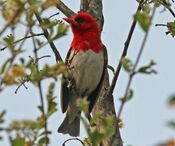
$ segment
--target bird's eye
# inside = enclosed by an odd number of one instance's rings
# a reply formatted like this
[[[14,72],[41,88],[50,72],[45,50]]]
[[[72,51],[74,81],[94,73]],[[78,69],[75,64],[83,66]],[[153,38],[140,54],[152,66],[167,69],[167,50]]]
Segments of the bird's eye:
[[[83,23],[85,20],[82,18],[76,18],[75,21],[79,23]]]

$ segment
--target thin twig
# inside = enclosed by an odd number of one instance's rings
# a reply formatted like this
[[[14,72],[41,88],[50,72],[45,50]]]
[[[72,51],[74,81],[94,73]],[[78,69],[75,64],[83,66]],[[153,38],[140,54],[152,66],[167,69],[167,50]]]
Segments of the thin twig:
[[[55,16],[60,14],[60,12],[58,12],[50,16],[49,17],[48,19],[50,19]]]
[[[169,10],[169,12],[173,15],[171,16],[175,17],[175,13],[171,8],[169,4],[165,1],[163,1],[159,3],[162,4],[165,8]]]
[[[164,26],[168,27],[168,25],[166,24],[155,24],[156,28],[158,26]]]
[[[147,32],[146,32],[141,45],[139,52],[133,67],[132,73],[130,74],[128,82],[126,88],[125,92],[123,97],[125,98],[127,95],[131,85],[133,78],[134,75],[137,67],[140,60],[141,56],[143,53],[144,48],[149,34],[151,23],[155,14],[156,8],[155,6],[154,6],[152,14],[150,20],[150,24],[149,24]],[[122,101],[120,106],[119,109],[118,115],[118,119],[120,119],[120,118],[124,105],[126,101],[127,100],[120,100]]]
[[[175,12],[169,7],[166,8],[170,11],[169,12],[173,15],[174,18],[175,16]]]
[[[47,57],[51,57],[51,55],[45,55],[43,56],[42,56],[38,58],[36,58],[36,63],[40,60]]]
[[[45,37],[48,41],[51,48],[54,53],[56,60],[56,62],[63,62],[63,60],[61,56],[54,43],[52,43],[54,42],[50,40],[49,36],[49,32],[43,27],[42,26],[42,20],[37,11],[35,11],[35,15],[38,21],[41,26],[42,29]],[[73,78],[73,73],[72,75],[71,71],[67,65],[67,67],[69,74],[69,78],[70,76],[72,80]],[[78,97],[79,96],[80,98],[80,95],[78,91],[75,86],[73,88],[74,90]],[[59,2],[62,4],[62,3],[60,0]]]
[[[39,12],[35,12],[35,15],[37,19],[40,24],[43,31],[45,37],[48,41],[51,48],[55,55],[56,61],[59,62],[57,61],[62,62],[63,62],[63,61],[60,54],[57,49],[54,43],[53,44],[53,40],[52,42],[51,39],[49,37],[49,31],[48,33],[47,29],[45,29],[42,25],[42,20],[38,13]]]
[[[77,138],[69,138],[71,139],[67,139],[62,145],[62,146],[66,146],[64,145],[69,141],[75,140],[80,142],[83,146],[87,146],[84,144],[84,142]]]
[[[7,28],[14,22],[19,13],[20,9],[19,7],[17,10],[16,8],[16,12],[15,10],[14,14],[12,18],[4,27],[0,32],[0,36],[4,33]]]
[[[7,68],[3,76],[0,80],[0,91],[2,88],[3,82],[3,78],[7,75],[10,70],[12,66],[14,61],[15,61],[16,55],[13,55]],[[23,45],[24,45],[25,40],[22,40],[22,41],[19,47],[18,51],[20,51],[21,50]],[[28,35],[29,31],[28,29],[25,34],[25,37]]]
[[[122,64],[121,63],[122,58],[124,58],[127,54],[127,50],[128,52],[129,45],[131,41],[131,39],[133,35],[133,33],[135,29],[137,21],[134,19],[130,28],[130,30],[126,41],[125,44],[122,54],[120,58],[120,60],[117,66],[117,68],[115,72],[115,76],[113,78],[112,83],[109,90],[108,89],[108,93],[104,95],[111,96],[113,92],[117,82],[121,68]],[[142,4],[144,1],[145,0],[141,0],[137,9],[136,13],[140,11],[141,9]]]
[[[47,116],[45,112],[44,95],[43,97],[42,85],[40,80],[38,83],[38,88],[40,97],[41,107],[42,115],[44,119],[44,125],[45,139],[45,146],[49,145],[48,144],[48,133],[47,120]],[[39,64],[37,62],[39,61],[38,56],[36,44],[35,39],[33,36],[32,39],[34,49],[34,53],[36,62],[35,63],[37,70],[38,74],[39,72]],[[30,30],[31,34],[33,34],[31,27]],[[40,60],[42,58],[41,56]]]
[[[15,44],[16,44],[20,42],[29,38],[31,38],[35,36],[40,36],[44,35],[44,33],[40,33],[38,34],[34,34],[27,36],[24,37],[12,43]],[[8,47],[6,46],[2,48],[1,47],[0,51],[2,51],[6,49]]]
[[[20,83],[15,91],[15,93],[16,95],[21,86],[24,86],[25,89],[28,89],[26,85],[25,84],[25,83],[30,81],[29,80],[27,77],[25,77],[19,80],[20,82]],[[38,58],[37,59],[35,55],[35,59],[31,56],[29,56],[29,57],[34,65],[37,66],[39,61],[44,58],[48,57],[52,57],[49,55],[46,55],[42,56]],[[38,72],[39,74],[39,69]],[[37,48],[37,50],[38,50],[38,49]],[[32,72],[31,71],[31,73],[32,73]],[[30,75],[29,74],[29,76],[30,76]]]
[[[29,79],[24,78],[26,79],[18,80],[20,81],[20,85],[16,88],[15,93],[16,95],[21,86],[24,86],[25,89],[28,89],[26,85],[24,84],[29,81],[27,80]]]
[[[56,6],[62,13],[68,17],[73,17],[75,14],[75,12],[74,12],[69,8],[60,0],[58,0],[58,2]]]

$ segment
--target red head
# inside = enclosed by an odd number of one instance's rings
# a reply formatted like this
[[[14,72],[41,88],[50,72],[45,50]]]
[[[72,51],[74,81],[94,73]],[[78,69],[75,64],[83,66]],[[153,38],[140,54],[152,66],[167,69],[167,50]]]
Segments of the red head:
[[[65,21],[71,24],[71,27],[74,33],[76,33],[81,32],[81,33],[85,31],[85,32],[89,31],[93,31],[94,33],[98,33],[99,35],[99,31],[98,24],[97,25],[96,21],[89,13],[85,12],[81,12],[77,14],[72,18],[64,18]]]
[[[81,49],[85,51],[89,49],[89,48],[97,52],[99,51],[102,45],[100,38],[100,33],[98,25],[95,19],[89,13],[85,12],[81,12],[77,14],[74,17],[70,18],[64,18],[64,20],[70,24],[71,24],[72,31],[74,35],[74,37],[71,46],[74,47],[72,48],[77,50]]]

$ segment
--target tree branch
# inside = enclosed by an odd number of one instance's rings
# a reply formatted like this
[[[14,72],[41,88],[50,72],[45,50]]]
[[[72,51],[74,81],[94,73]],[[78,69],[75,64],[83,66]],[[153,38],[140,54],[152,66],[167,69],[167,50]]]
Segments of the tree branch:
[[[55,45],[53,42],[53,41],[50,40],[49,35],[49,31],[48,33],[47,29],[45,29],[42,25],[42,20],[38,13],[39,12],[35,12],[35,15],[38,21],[39,22],[42,29],[45,37],[48,41],[51,48],[55,55],[56,61],[59,62],[57,61],[62,62],[63,62],[62,58]]]
[[[100,112],[103,112],[106,117],[109,115],[113,115],[115,116],[115,120],[117,120],[117,116],[115,111],[114,100],[113,102],[113,97],[105,96],[103,95],[106,94],[106,89],[108,89],[110,87],[109,82],[109,77],[107,69],[106,68],[105,78],[103,84],[103,86],[100,92],[100,96],[99,96],[97,101],[93,109],[93,115]],[[103,15],[102,8],[103,10],[102,1],[103,0],[89,0],[89,7],[87,11],[93,16],[95,17],[99,26],[102,32],[104,20]],[[116,130],[116,131],[111,137],[107,138],[102,141],[101,146],[123,146],[123,143],[121,138],[119,128],[117,124],[117,127],[114,121],[113,125]],[[101,131],[100,127],[102,127],[102,123],[98,122],[100,123],[96,123],[97,128]]]
[[[14,14],[12,18],[4,27],[0,32],[0,36],[4,33],[7,28],[13,23],[18,15],[18,14],[20,10],[19,8],[15,10],[17,11],[14,12]]]
[[[134,76],[135,74],[136,69],[140,60],[141,56],[143,53],[144,48],[149,34],[151,23],[155,14],[156,7],[154,6],[150,21],[150,24],[149,24],[147,32],[146,32],[141,45],[138,55],[134,64],[132,72],[129,77],[129,78],[126,88],[123,98],[124,96],[124,98],[127,97],[128,92],[130,89],[131,84]],[[119,120],[125,103],[127,102],[125,101],[127,100],[123,99],[119,108],[118,116]]]
[[[29,38],[31,38],[35,36],[41,36],[45,34],[42,33],[38,33],[40,34],[34,34],[27,36],[24,37],[12,43],[15,44],[16,44],[20,42]],[[8,47],[6,46],[2,48],[1,47],[0,51],[2,51],[6,49]]]
[[[44,119],[44,126],[45,140],[45,146],[48,146],[48,133],[47,120],[47,116],[45,110],[44,98],[43,94],[41,81],[39,81],[38,83],[39,97],[40,95],[41,108],[42,116]],[[35,39],[36,38],[32,37],[33,46],[34,50],[34,53],[36,62],[35,66],[36,65],[37,72],[39,73],[39,64],[37,63],[38,61],[38,56],[36,44]],[[32,29],[31,27],[30,29],[30,33],[33,34]]]
[[[127,54],[127,53],[131,40],[132,37],[136,26],[137,21],[134,19],[130,28],[128,36],[126,41],[124,47],[122,54],[120,58],[120,60],[117,66],[114,77],[113,78],[112,83],[109,90],[108,89],[108,93],[105,95],[110,96],[111,96],[113,92],[117,82],[121,68],[122,65],[121,64],[122,57],[123,59]],[[144,1],[145,0],[141,0],[138,7],[136,11],[136,13],[140,11],[141,9],[142,4]]]
[[[167,10],[168,8],[168,11],[173,15],[171,16],[175,17],[175,13],[171,8],[171,7],[170,3],[168,3],[165,1],[160,1],[160,5],[161,3]]]
[[[88,0],[81,0],[80,7],[80,11],[87,11],[89,6],[89,4]]]
[[[94,15],[94,19],[95,17],[97,22],[99,26],[99,27],[101,30],[102,32],[104,21],[102,9],[103,9],[102,2],[102,0],[89,0],[89,6],[87,12],[89,12],[93,17]]]
[[[73,17],[75,14],[75,12],[74,12],[69,8],[60,0],[58,0],[58,4],[56,6],[62,13],[68,17]]]

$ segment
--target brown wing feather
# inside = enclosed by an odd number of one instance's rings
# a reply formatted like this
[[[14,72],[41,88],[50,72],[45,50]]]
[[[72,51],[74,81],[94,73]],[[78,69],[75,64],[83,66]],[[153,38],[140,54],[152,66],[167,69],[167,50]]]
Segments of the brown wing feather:
[[[90,114],[96,102],[101,90],[103,86],[103,83],[105,75],[107,69],[108,61],[108,57],[106,48],[104,45],[104,68],[102,76],[100,81],[97,87],[91,94],[88,99],[90,101],[89,108],[89,112]]]
[[[97,98],[99,95],[101,89],[103,85],[104,78],[107,67],[108,62],[107,55],[107,51],[105,45],[104,48],[104,68],[102,76],[99,84],[96,89],[92,92],[88,99],[90,101],[89,110],[89,114],[92,110],[94,105],[95,105]],[[61,83],[61,106],[63,114],[65,112],[66,112],[67,109],[69,104],[71,91],[68,89],[67,84],[66,78],[63,75]],[[66,57],[65,65],[67,65],[68,62],[67,61],[69,58],[71,50],[71,48],[70,48]]]
[[[70,91],[67,86],[68,85],[67,80],[63,75],[61,82],[61,104],[62,112],[65,113],[68,107],[68,106],[70,99]],[[68,60],[70,55],[71,49],[72,48],[70,48],[67,54],[65,62],[65,65],[68,65]]]

